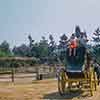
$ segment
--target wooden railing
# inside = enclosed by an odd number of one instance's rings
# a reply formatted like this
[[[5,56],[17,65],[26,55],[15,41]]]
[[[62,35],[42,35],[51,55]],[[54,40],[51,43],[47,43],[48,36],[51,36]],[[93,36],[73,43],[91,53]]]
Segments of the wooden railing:
[[[1,77],[1,76],[6,74],[9,75],[10,75],[12,83],[13,81],[14,83],[16,78],[20,78],[21,77],[20,74],[27,74],[24,76],[27,77],[26,75],[29,74],[33,75],[32,74],[34,75],[30,77],[35,77],[36,80],[42,80],[44,78],[51,77],[55,77],[56,71],[56,70],[55,66],[41,65],[34,65],[36,66],[32,66],[30,67],[34,69],[34,72],[33,70],[29,70],[25,72],[20,72],[22,71],[18,72],[18,69],[17,72],[15,67],[14,69],[14,66],[9,69],[5,70],[7,69],[2,70],[4,69],[0,70],[0,76],[1,74],[0,79]],[[28,67],[26,66],[23,67],[28,68],[29,66]],[[19,73],[20,73],[19,76],[17,76],[18,74]],[[22,70],[24,69],[21,69],[21,71]],[[19,69],[20,70],[20,66]]]

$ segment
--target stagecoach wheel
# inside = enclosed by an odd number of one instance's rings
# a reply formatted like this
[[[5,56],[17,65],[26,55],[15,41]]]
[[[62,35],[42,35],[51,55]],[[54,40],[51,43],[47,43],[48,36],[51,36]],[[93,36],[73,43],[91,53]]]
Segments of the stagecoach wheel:
[[[97,75],[97,83],[99,87],[99,75]]]
[[[97,89],[98,80],[97,77],[96,72],[92,73],[94,74],[94,82],[95,92]]]
[[[60,95],[64,95],[65,93],[65,88],[66,84],[65,79],[65,72],[62,68],[60,72],[59,71],[58,82],[58,90],[60,94]]]
[[[94,84],[93,80],[94,76],[93,78],[93,70],[91,68],[89,76],[90,82],[90,93],[92,97],[93,95]]]

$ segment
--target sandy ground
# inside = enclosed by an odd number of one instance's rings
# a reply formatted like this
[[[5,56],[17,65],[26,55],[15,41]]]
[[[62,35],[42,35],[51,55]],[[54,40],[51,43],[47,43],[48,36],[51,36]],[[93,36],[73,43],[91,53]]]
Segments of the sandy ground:
[[[18,82],[18,79],[15,83],[7,82],[0,82],[0,100],[100,100],[100,90],[99,86],[98,89],[95,93],[94,91],[94,96],[90,97],[89,94],[88,90],[87,92],[81,91],[76,90],[70,93],[71,92],[66,92],[66,95],[62,96],[59,95],[57,88],[57,80],[55,79],[49,79],[38,81],[31,81],[26,79],[23,79],[19,80]]]

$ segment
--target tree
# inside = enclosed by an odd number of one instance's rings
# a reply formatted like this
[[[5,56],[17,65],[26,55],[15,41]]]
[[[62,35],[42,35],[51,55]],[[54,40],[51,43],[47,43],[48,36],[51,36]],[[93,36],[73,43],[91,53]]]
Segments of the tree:
[[[66,53],[65,50],[66,52],[65,48],[66,50],[68,43],[68,38],[64,33],[60,38],[59,44],[58,47],[59,50],[58,51],[60,50],[59,54],[58,54],[61,61],[63,62],[65,58]]]
[[[28,36],[29,42],[30,53],[32,57],[37,57],[38,59],[39,55],[39,47],[38,43],[35,43],[35,40],[33,40],[31,35]]]
[[[39,45],[40,53],[40,57],[48,57],[48,40],[46,40],[44,36],[42,36],[42,40],[40,40]]]
[[[52,35],[50,33],[49,38],[50,42],[49,43],[49,55],[53,56],[53,53],[56,48],[56,44]]]
[[[60,37],[59,46],[61,48],[66,48],[67,46],[68,41],[68,37],[64,34]]]
[[[31,56],[38,58],[40,57],[40,52],[39,43],[35,43],[32,45],[31,52]]]
[[[28,36],[29,42],[29,47],[32,48],[34,41],[31,36],[31,35]]]
[[[0,49],[5,52],[8,53],[10,52],[9,43],[7,41],[3,41],[0,46]]]
[[[93,41],[98,44],[100,43],[100,31],[99,27],[98,27],[93,34],[94,36],[93,37]]]
[[[96,60],[97,58],[100,62],[100,31],[99,27],[98,27],[93,34],[94,36],[93,37],[93,41],[95,45],[93,47],[94,53],[96,56]]]
[[[49,64],[53,64],[57,62],[57,55],[55,51],[57,48],[56,49],[57,46],[52,35],[50,33],[49,38],[50,42],[49,43],[48,54],[49,58],[48,56],[48,62]]]
[[[25,57],[26,56],[30,57],[31,55],[30,48],[24,44],[22,44],[22,45],[18,47],[14,47],[13,50],[12,50],[15,56],[20,56]]]
[[[7,41],[3,41],[0,46],[0,56],[12,56],[11,49],[10,51],[9,43]]]

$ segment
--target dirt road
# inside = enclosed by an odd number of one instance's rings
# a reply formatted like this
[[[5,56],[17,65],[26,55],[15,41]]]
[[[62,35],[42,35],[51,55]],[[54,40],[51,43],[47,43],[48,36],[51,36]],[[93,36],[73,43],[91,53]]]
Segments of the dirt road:
[[[100,89],[99,86],[97,92],[95,92],[93,97],[91,97],[89,96],[89,92],[84,92],[84,93],[81,91],[74,91],[71,93],[66,93],[66,95],[64,96],[60,96],[57,89],[57,80],[53,79],[46,79],[48,80],[36,81],[31,82],[33,83],[29,82],[25,83],[26,79],[25,81],[24,79],[24,83],[12,83],[8,82],[4,83],[5,82],[0,83],[0,100],[63,100],[61,99],[66,100],[100,100]]]

